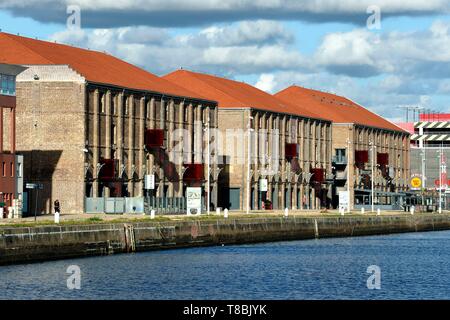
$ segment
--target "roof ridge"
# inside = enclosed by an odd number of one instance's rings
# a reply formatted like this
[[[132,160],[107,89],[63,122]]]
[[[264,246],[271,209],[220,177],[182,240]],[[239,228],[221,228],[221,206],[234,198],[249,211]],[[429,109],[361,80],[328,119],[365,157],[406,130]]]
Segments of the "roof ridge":
[[[15,36],[15,35],[3,32],[0,32],[10,39],[12,41],[13,41],[21,46],[25,48],[29,51],[47,61],[51,64],[57,64],[53,61],[52,61],[38,53],[25,44],[14,38],[19,37],[20,37],[22,36]],[[33,40],[32,38],[28,38],[29,39]],[[26,38],[28,37],[22,37],[22,38]],[[40,40],[35,40],[38,41]]]

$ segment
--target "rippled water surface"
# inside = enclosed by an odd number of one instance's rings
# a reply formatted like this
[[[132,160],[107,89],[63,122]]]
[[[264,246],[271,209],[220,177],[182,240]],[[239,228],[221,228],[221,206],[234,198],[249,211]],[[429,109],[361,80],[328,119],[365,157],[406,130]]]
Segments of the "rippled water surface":
[[[78,259],[23,265],[0,267],[0,289],[1,299],[241,299],[450,299],[450,232],[417,233],[383,236],[328,239],[202,248],[195,248]],[[381,290],[367,290],[367,267],[375,264],[381,268]],[[81,290],[71,290],[67,288],[67,267],[77,264],[81,270]]]

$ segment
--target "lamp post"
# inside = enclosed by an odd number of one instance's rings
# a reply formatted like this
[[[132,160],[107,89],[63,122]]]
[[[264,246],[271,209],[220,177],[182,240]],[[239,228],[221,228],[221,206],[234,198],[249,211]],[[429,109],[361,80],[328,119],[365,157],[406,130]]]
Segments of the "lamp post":
[[[442,213],[442,183],[443,185],[442,177],[445,164],[443,158],[443,150],[442,143],[439,152],[438,160],[439,158],[439,207],[438,212],[441,213]]]
[[[350,187],[350,160],[349,162],[350,156],[350,148],[351,142],[349,138],[347,140],[347,190],[348,198],[347,213],[350,213],[351,208],[351,204]]]
[[[251,185],[250,180],[251,172],[250,174],[251,162],[251,131],[252,133],[251,124],[251,120],[254,118],[251,116],[249,116],[248,127],[248,141],[247,150],[248,154],[247,163],[247,204],[246,213],[249,214],[250,208],[250,195],[251,189],[250,191]]]

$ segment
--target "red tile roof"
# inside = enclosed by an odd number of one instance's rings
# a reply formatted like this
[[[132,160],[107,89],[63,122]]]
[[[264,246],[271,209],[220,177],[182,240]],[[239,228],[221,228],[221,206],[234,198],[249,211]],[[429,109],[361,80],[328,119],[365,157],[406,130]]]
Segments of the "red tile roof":
[[[300,108],[288,103],[283,102],[274,96],[245,83],[205,74],[184,70],[178,70],[162,77],[166,79],[197,93],[219,102],[219,108],[253,108],[280,113],[284,113],[318,119],[324,118],[309,110]]]
[[[389,121],[354,102],[344,97],[316,90],[309,89],[297,86],[291,86],[275,94],[276,97],[285,102],[293,104],[299,107],[312,109],[322,117],[336,123],[352,123],[372,127],[402,132],[407,132]]]
[[[0,63],[4,63],[26,65],[68,65],[73,69],[84,77],[90,82],[112,85],[137,90],[149,91],[178,96],[202,99],[205,99],[199,95],[159,77],[133,65],[105,53],[44,41],[18,36],[2,32],[0,32]]]

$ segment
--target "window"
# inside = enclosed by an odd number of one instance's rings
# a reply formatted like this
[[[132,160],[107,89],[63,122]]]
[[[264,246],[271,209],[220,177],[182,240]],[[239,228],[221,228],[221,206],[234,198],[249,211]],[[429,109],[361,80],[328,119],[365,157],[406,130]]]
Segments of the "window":
[[[11,177],[14,177],[14,163],[12,162],[10,162],[10,167]]]
[[[6,75],[4,74],[0,74],[0,93],[4,95],[15,95],[15,89],[16,91],[15,82],[15,76]]]
[[[3,177],[6,177],[6,164],[4,161],[2,164],[2,171]]]
[[[17,177],[20,178],[22,177],[22,164],[20,163],[18,163],[16,167],[17,167]]]
[[[105,95],[103,94],[101,94],[100,103],[100,111],[101,113],[105,113]]]

